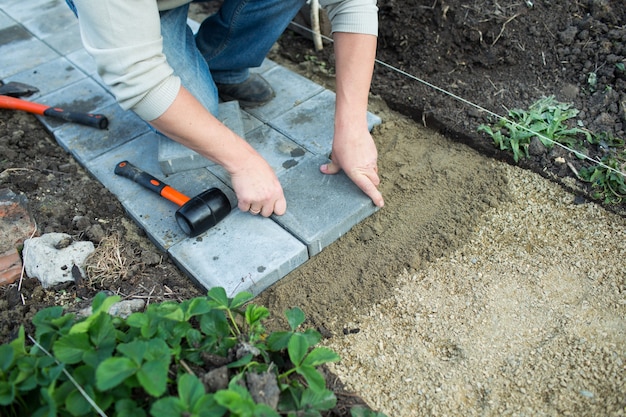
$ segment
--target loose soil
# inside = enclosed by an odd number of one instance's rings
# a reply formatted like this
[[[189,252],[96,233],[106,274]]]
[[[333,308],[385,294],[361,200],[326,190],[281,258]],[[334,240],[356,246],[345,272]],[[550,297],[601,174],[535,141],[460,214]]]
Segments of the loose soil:
[[[465,415],[501,415],[527,413],[534,415],[623,415],[626,406],[624,369],[626,337],[624,205],[599,207],[590,200],[589,185],[576,180],[573,169],[580,169],[585,163],[559,148],[539,152],[518,163],[525,171],[505,165],[513,160],[477,131],[478,124],[493,121],[481,111],[380,64],[375,69],[370,110],[382,117],[384,123],[374,129],[386,206],[255,300],[271,309],[275,328],[284,325],[280,317],[285,309],[298,305],[308,316],[307,324],[320,330],[346,359],[336,371],[338,393],[343,380],[358,395],[347,394],[341,400],[359,402],[359,394],[371,405],[397,416],[440,414]],[[621,1],[521,1],[503,6],[494,1],[380,0],[379,60],[501,115],[511,108],[525,108],[543,96],[553,95],[579,109],[580,125],[624,138],[626,127],[626,75],[618,64],[626,64],[626,9]],[[0,342],[8,341],[22,324],[31,332],[30,318],[42,307],[61,303],[72,310],[85,306],[97,291],[109,290],[126,297],[149,297],[150,302],[185,299],[203,294],[130,221],[115,198],[68,155],[30,114],[0,110],[0,186],[25,195],[39,233],[64,232],[79,240],[92,240],[102,253],[115,240],[125,267],[116,275],[91,283],[86,292],[78,294],[74,283],[46,291],[32,278],[0,290]],[[332,89],[333,61],[330,45],[316,53],[310,40],[287,31],[269,57]],[[580,319],[597,327],[598,335],[570,327]],[[192,8],[194,18],[207,12],[199,3]],[[603,154],[591,145],[585,151],[594,158]],[[418,288],[421,292],[408,299],[400,296]],[[477,318],[487,313],[493,319],[487,324]],[[468,284],[469,276],[483,278]],[[559,156],[571,164],[556,163]]]

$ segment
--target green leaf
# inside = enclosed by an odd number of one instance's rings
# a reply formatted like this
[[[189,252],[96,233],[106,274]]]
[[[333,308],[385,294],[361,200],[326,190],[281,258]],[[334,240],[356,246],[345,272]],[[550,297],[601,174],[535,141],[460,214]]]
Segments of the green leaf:
[[[332,350],[328,348],[324,347],[319,347],[312,350],[303,361],[303,365],[318,366],[330,362],[335,362],[341,359],[339,355]]]
[[[16,388],[15,384],[8,382],[0,381],[0,405],[5,406],[12,404],[15,398],[16,392]]]
[[[142,340],[135,340],[135,341],[123,344],[119,344],[117,347],[117,351],[134,362],[135,364],[140,365],[143,361],[145,354],[147,350],[147,342]]]
[[[255,404],[246,389],[238,385],[229,384],[229,390],[220,390],[214,394],[214,398],[217,403],[230,411],[232,415],[240,417],[252,417],[254,412]]]
[[[209,335],[218,338],[226,337],[230,335],[230,330],[227,319],[223,312],[224,311],[212,310],[207,314],[203,315],[200,320],[200,329],[205,335]]]
[[[317,391],[321,391],[325,389],[326,383],[324,378],[314,367],[307,365],[302,365],[296,368],[296,372],[303,376],[306,380],[312,390]]]
[[[208,298],[214,301],[217,307],[221,309],[229,309],[229,301],[225,289],[222,287],[213,287],[208,293]]]
[[[201,297],[197,297],[193,299],[188,303],[185,313],[185,316],[187,320],[192,317],[205,314],[209,312],[212,308],[210,304],[206,298]]]
[[[257,325],[261,321],[266,318],[270,315],[269,311],[266,307],[258,306],[253,304],[249,304],[246,309],[245,316],[246,321],[250,327]]]
[[[240,292],[235,295],[230,304],[230,308],[233,309],[237,309],[243,306],[246,302],[250,301],[253,297],[252,293],[247,292],[243,291],[245,292]]]
[[[144,358],[147,360],[164,360],[169,364],[170,356],[170,350],[166,342],[162,339],[154,339],[149,341],[145,342],[145,353]]]
[[[167,376],[169,368],[169,356],[168,356],[162,360],[154,360],[145,362],[137,372],[136,376],[139,382],[147,393],[155,397],[160,397],[165,393],[167,386]]]
[[[168,301],[157,304],[151,304],[148,308],[145,313],[149,318],[150,322],[155,322],[161,326],[162,328],[175,325],[175,322],[180,322],[185,320],[185,314],[179,303]]]
[[[280,416],[274,409],[267,405],[262,403],[255,405],[255,407],[253,413],[253,417],[280,417]]]
[[[149,319],[147,315],[145,313],[141,312],[136,312],[132,314],[126,319],[126,323],[130,326],[136,328],[141,328],[148,325]]]
[[[321,335],[317,330],[309,328],[310,329],[306,329],[303,333],[304,335],[307,339],[309,346],[313,346],[317,344],[321,339]]]
[[[74,324],[70,330],[70,334],[87,332],[91,326],[97,319],[100,314],[108,314],[110,307],[122,298],[119,296],[107,296],[103,293],[98,293],[94,299],[92,306],[92,314],[80,322]]]
[[[154,417],[181,417],[186,410],[179,399],[175,397],[168,397],[162,398],[153,403],[152,407],[150,409],[150,415]]]
[[[96,370],[96,385],[99,390],[104,391],[115,387],[134,374],[139,370],[138,364],[128,358],[122,357],[115,357],[107,359],[100,364]]]
[[[0,345],[0,372],[1,370],[0,376],[9,369],[12,365],[14,360],[15,354],[14,350],[12,346],[7,344]]]
[[[67,364],[75,364],[82,361],[84,353],[94,349],[93,348],[89,340],[88,334],[84,333],[74,333],[63,336],[53,344],[53,352],[56,358],[60,361]]]
[[[53,386],[46,388],[42,387],[40,390],[40,403],[42,406],[29,417],[57,417],[57,406],[54,400],[51,395],[51,391],[55,388]]]
[[[323,389],[318,391],[310,390],[304,390],[301,400],[301,407],[304,408],[310,407],[316,410],[320,411],[324,411],[332,409],[336,405],[337,401],[335,394],[331,390]]]
[[[110,307],[122,298],[118,296],[109,296],[104,292],[100,292],[93,298],[92,305],[92,313],[96,314],[100,312],[108,312]]]
[[[191,411],[196,414],[200,417],[221,417],[228,411],[220,405],[219,405],[212,394],[205,394],[196,402],[195,407]]]
[[[244,366],[250,363],[253,357],[253,353],[250,353],[243,356],[243,357],[236,361],[232,362],[227,365],[228,368],[235,368]]]
[[[134,401],[130,399],[120,399],[115,405],[116,417],[146,417],[146,412],[140,407]]]
[[[371,410],[368,408],[361,406],[355,406],[350,409],[351,417],[387,417],[385,414]]]
[[[303,335],[299,333],[294,333],[290,339],[288,345],[288,354],[291,361],[296,367],[301,364],[310,346],[309,346],[307,338]]]
[[[287,348],[291,336],[295,333],[286,331],[278,331],[270,334],[267,339],[266,342],[269,349],[276,352],[280,351],[283,349]]]
[[[305,314],[299,307],[295,307],[286,311],[285,314],[291,329],[295,331],[305,320]]]
[[[72,390],[74,391],[70,392],[65,401],[65,406],[71,415],[76,416],[80,416],[88,414],[92,409],[91,405],[81,393],[77,390]]]
[[[205,396],[205,390],[203,385],[199,379],[195,376],[190,374],[182,374],[178,381],[178,390],[179,396],[183,404],[185,404],[187,410],[191,410],[195,408],[197,401],[198,403],[204,394]]]

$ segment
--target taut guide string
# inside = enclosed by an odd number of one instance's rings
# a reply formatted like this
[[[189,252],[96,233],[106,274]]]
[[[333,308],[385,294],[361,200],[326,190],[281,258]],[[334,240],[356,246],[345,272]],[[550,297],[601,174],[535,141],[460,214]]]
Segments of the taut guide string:
[[[516,126],[521,129],[531,133],[545,140],[570,152],[574,153],[577,157],[588,160],[608,170],[617,173],[626,179],[626,173],[620,171],[607,165],[600,161],[590,157],[576,150],[570,148],[530,129],[506,118],[466,99],[435,85],[419,78],[402,70],[384,62],[378,59],[374,59],[376,63],[415,81],[419,82],[433,89],[449,96],[461,102],[501,120]],[[292,21],[291,24],[306,31],[313,33],[311,29]],[[322,38],[332,43],[333,39],[323,35]]]

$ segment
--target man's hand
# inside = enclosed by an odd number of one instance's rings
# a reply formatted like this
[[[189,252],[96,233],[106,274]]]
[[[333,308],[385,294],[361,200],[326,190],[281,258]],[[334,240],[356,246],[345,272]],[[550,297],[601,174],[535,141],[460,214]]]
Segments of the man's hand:
[[[333,143],[331,158],[331,162],[320,167],[321,172],[325,174],[336,174],[342,169],[346,174],[365,194],[369,196],[377,207],[384,207],[384,201],[382,195],[377,188],[380,182],[378,174],[377,159],[377,149],[370,134],[367,130],[363,132],[348,133],[342,137],[335,136]]]
[[[336,32],[334,36],[334,46],[336,58],[336,101],[333,146],[332,145],[331,163],[322,165],[320,169],[323,174],[335,174],[341,170],[367,195],[371,198],[376,206],[383,207],[384,203],[383,197],[377,188],[380,182],[378,174],[376,146],[368,129],[367,120],[368,97],[375,57],[377,40],[375,36],[352,33]]]
[[[257,151],[242,138],[237,135],[206,110],[185,88],[181,87],[176,99],[164,114],[149,123],[164,134],[209,159],[218,163],[230,174],[234,190],[238,199],[238,206],[240,210],[268,217],[274,213],[281,216],[286,210],[286,203],[282,188],[273,170]]]
[[[284,214],[286,210],[286,202],[282,188],[273,170],[261,156],[257,155],[250,155],[240,166],[237,170],[231,173],[231,181],[238,200],[238,206],[240,210],[249,212],[255,215],[260,214],[265,217],[268,217],[274,213],[278,215]]]

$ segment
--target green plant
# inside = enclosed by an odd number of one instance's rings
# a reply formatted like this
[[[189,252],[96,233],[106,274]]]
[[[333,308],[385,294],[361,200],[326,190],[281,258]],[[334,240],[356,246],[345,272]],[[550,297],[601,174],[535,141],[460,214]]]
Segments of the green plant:
[[[511,151],[516,163],[521,158],[530,156],[528,151],[532,138],[537,137],[546,148],[551,149],[556,142],[574,149],[579,148],[581,144],[581,136],[590,141],[591,135],[583,129],[567,127],[566,121],[573,118],[578,114],[578,110],[574,109],[569,104],[557,102],[554,97],[550,96],[541,99],[530,106],[528,110],[516,109],[510,110],[508,114],[509,119],[502,118],[493,126],[483,124],[479,126],[478,130],[487,133],[493,140],[498,149]]]
[[[133,314],[126,319],[109,315],[108,310],[119,298],[97,294],[92,303],[93,314],[83,319],[71,314],[63,314],[62,307],[52,307],[38,312],[33,320],[36,330],[32,345],[28,345],[23,327],[15,340],[0,347],[0,416],[89,416],[93,415],[154,417],[263,416],[319,416],[336,405],[336,396],[326,388],[324,377],[316,367],[339,359],[339,355],[324,347],[314,347],[322,337],[314,330],[297,331],[306,318],[298,307],[285,312],[290,329],[267,334],[263,322],[270,316],[267,308],[249,303],[253,295],[243,292],[232,298],[228,298],[223,288],[212,288],[207,295],[179,303],[167,302],[152,304],[143,312]],[[274,400],[260,401],[245,382],[253,375],[269,376],[269,385],[277,388]],[[207,371],[224,367],[229,383],[210,390],[203,378]],[[216,365],[210,358],[221,357],[227,365]]]
[[[589,167],[585,167],[580,170],[580,174],[581,178],[591,183],[592,188],[594,191],[593,198],[600,200],[607,204],[619,204],[626,201],[626,183],[624,177],[621,173],[626,169],[626,153],[622,151],[621,155],[617,155],[610,153],[602,158],[602,164],[597,164]]]

